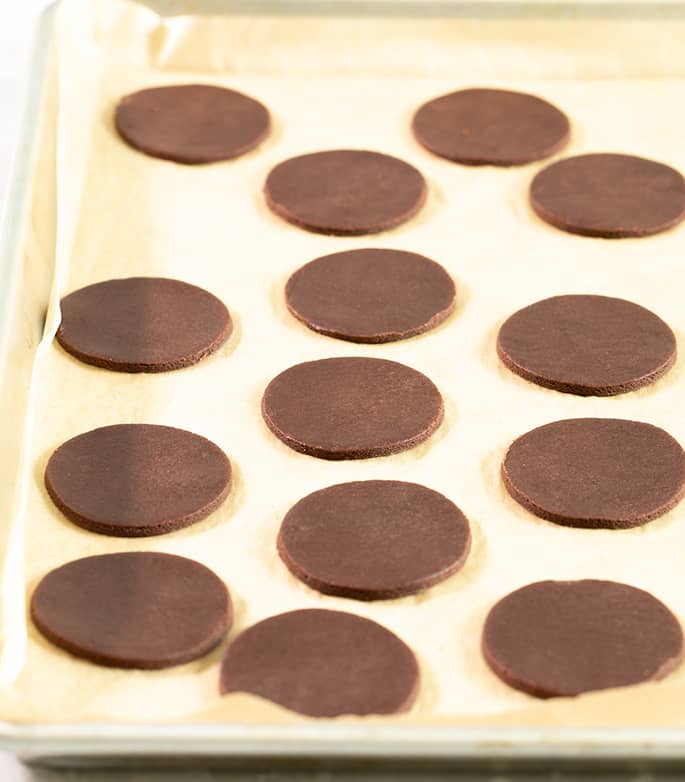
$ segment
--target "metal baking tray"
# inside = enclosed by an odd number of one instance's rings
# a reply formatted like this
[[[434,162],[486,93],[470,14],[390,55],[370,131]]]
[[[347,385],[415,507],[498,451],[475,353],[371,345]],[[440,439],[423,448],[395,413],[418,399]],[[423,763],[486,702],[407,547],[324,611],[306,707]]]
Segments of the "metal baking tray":
[[[489,769],[564,767],[651,769],[685,762],[685,729],[633,729],[541,727],[537,728],[433,726],[338,723],[334,721],[293,725],[189,724],[0,724],[0,749],[15,753],[25,761],[54,765],[113,765],[226,766],[284,768],[363,767],[366,771],[450,766]],[[525,19],[528,15],[563,20],[570,14],[631,18],[685,18],[685,2],[545,2],[433,0],[240,0],[146,0],[158,13],[177,14],[189,9],[194,13],[276,13],[366,15],[436,15]],[[49,67],[49,53],[57,3],[44,12],[37,33],[24,121],[0,237],[0,370],[7,372],[6,357],[13,302],[17,292],[26,226],[32,200],[32,173],[40,137],[39,118]]]

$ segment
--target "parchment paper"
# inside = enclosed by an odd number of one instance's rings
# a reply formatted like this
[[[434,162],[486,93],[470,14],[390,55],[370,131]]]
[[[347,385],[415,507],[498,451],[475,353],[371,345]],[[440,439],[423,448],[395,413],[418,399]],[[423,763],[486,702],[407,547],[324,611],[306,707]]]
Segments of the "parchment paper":
[[[578,398],[541,389],[512,375],[498,363],[494,345],[498,325],[515,310],[547,295],[592,292],[629,298],[651,308],[669,322],[684,345],[685,227],[650,239],[612,242],[573,237],[540,223],[527,206],[527,185],[540,165],[508,170],[460,167],[428,155],[410,137],[409,118],[421,102],[451,89],[486,82],[532,91],[557,103],[573,120],[573,140],[565,154],[608,149],[652,157],[685,170],[683,94],[683,70],[682,22],[530,21],[498,19],[491,22],[244,17],[163,19],[127,0],[64,0],[55,33],[55,134],[57,235],[53,289],[43,341],[36,353],[21,489],[9,526],[10,542],[4,572],[0,718],[21,721],[133,720],[276,721],[302,719],[249,696],[218,697],[218,665],[226,644],[199,662],[161,672],[115,671],[72,658],[44,641],[26,617],[26,602],[41,577],[53,567],[85,555],[128,550],[168,551],[201,560],[227,582],[236,605],[235,625],[229,637],[270,614],[314,605],[347,610],[375,619],[400,635],[416,651],[421,665],[422,690],[415,708],[396,722],[652,725],[684,723],[685,666],[661,683],[544,704],[508,688],[488,670],[479,652],[481,624],[492,603],[511,590],[538,579],[609,578],[643,587],[665,601],[685,623],[685,504],[644,528],[619,532],[565,529],[534,518],[510,499],[498,479],[501,457],[513,438],[542,423],[573,416],[627,417],[657,423],[684,443],[685,358],[658,385],[611,399]],[[301,496],[334,482],[390,477],[424,483],[456,501],[472,522],[474,546],[464,571],[419,596],[371,604],[322,596],[293,579],[277,557],[274,543],[282,516]],[[165,537],[128,540],[96,535],[73,526],[53,507],[42,485],[48,455],[63,441],[83,431],[120,421],[175,425],[205,435],[224,449],[234,463],[235,485],[229,501],[206,521]],[[261,395],[270,378],[293,363],[335,355],[381,356],[405,362],[430,376],[444,393],[446,421],[427,443],[405,454],[370,461],[327,462],[294,453],[269,434],[258,411]],[[195,367],[164,375],[120,375],[80,364],[53,343],[60,295],[95,281],[132,275],[166,275],[204,286],[224,300],[234,317],[235,333],[221,352]],[[313,334],[287,314],[283,299],[283,283],[298,266],[321,254],[363,246],[397,247],[424,253],[442,263],[457,281],[459,308],[443,327],[410,341],[381,346],[352,345]],[[300,231],[270,214],[261,198],[261,185],[273,164],[298,153],[343,146],[376,149],[407,159],[425,173],[430,189],[427,205],[415,220],[385,235],[358,239],[323,237]],[[233,162],[193,168],[147,158],[121,143],[112,128],[112,109],[120,96],[146,85],[202,81],[234,87],[262,100],[272,111],[275,132],[259,150]],[[651,80],[631,80],[639,58]]]

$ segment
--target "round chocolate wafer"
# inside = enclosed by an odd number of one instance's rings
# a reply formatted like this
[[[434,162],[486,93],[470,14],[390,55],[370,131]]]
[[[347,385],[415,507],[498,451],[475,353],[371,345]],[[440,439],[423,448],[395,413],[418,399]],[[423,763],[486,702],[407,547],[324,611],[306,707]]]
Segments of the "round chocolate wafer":
[[[194,433],[172,427],[142,424],[120,424],[96,429],[68,440],[53,453],[46,468],[45,484],[52,501],[75,524],[96,533],[122,537],[138,537],[164,534],[190,525],[208,516],[226,499],[231,487],[231,465],[225,454],[214,443]]]
[[[83,362],[116,371],[129,372],[164,372],[195,364],[221,347],[232,333],[232,320],[226,307],[219,299],[203,289],[177,280],[164,278],[125,278],[101,282],[79,289],[61,300],[62,319],[56,337],[62,347]]]
[[[418,484],[400,481],[368,480],[335,485],[308,495],[291,508],[282,522],[278,538],[278,548],[281,558],[292,573],[306,584],[323,593],[364,600],[392,599],[419,592],[449,577],[463,566],[469,551],[471,539],[469,523],[458,507],[441,494]]]
[[[225,584],[206,566],[186,558],[158,552],[127,552],[88,557],[70,562],[48,573],[40,582],[33,594],[31,602],[31,616],[37,628],[51,643],[76,656],[104,666],[144,669],[160,669],[185,663],[205,655],[220,642],[231,625],[232,615],[231,600]]]
[[[286,300],[290,312],[314,331],[337,338],[359,343],[383,343],[408,338],[432,329],[446,319],[454,309],[456,293],[454,282],[442,266],[417,253],[388,249],[367,248],[340,252],[318,258],[303,266],[290,277],[286,286]]]
[[[685,179],[678,171],[661,163],[629,155],[600,153],[575,156],[553,163],[535,176],[530,187],[530,201],[533,209],[544,221],[567,232],[591,237],[620,238],[648,236],[664,231],[681,222],[685,216]]]
[[[423,176],[411,165],[394,157],[376,152],[363,150],[334,150],[307,154],[289,159],[277,165],[269,174],[264,187],[266,202],[272,211],[287,221],[312,232],[336,235],[360,235],[376,233],[390,229],[408,220],[417,213],[425,201],[427,189]]]
[[[500,329],[497,342],[498,354],[507,367],[522,377],[544,387],[572,394],[606,396],[629,392],[655,382],[673,366],[676,358],[676,341],[673,332],[667,324],[652,312],[634,303],[621,299],[592,295],[565,295],[542,300],[520,310],[510,317]]]
[[[499,601],[488,614],[482,636],[482,649],[486,661],[495,674],[511,687],[538,697],[573,696],[586,692],[630,685],[663,678],[678,666],[683,656],[683,634],[679,622],[667,607],[648,592],[624,584],[598,580],[537,582],[516,590]]]
[[[262,400],[262,412],[266,424],[277,437],[294,450],[324,459],[358,459],[389,455],[412,448],[427,439],[438,428],[443,416],[443,402],[439,391],[427,377],[413,369],[397,362],[367,357],[339,357],[307,362],[293,366],[275,377],[265,390]]]
[[[415,656],[406,644],[390,631],[375,622],[352,614],[332,610],[309,609],[293,611],[268,618],[242,632],[229,647],[222,662],[220,682],[221,693],[246,692],[268,699],[290,710],[314,717],[330,717],[345,715],[391,714],[408,710],[414,702],[418,690],[419,672]]]
[[[182,84],[143,89],[122,98],[115,110],[115,127],[122,138],[132,147],[150,156],[185,164],[205,164],[234,158],[254,148],[267,137],[270,127],[270,118],[267,109],[262,104],[250,97],[230,89],[204,84]]]
[[[514,499],[535,515],[561,525],[574,527],[620,529],[642,525],[662,515],[675,506],[685,494],[685,454],[677,441],[661,428],[645,423],[621,419],[580,418],[557,421],[537,428],[518,438],[507,451],[502,466],[504,485]]]
[[[446,94],[424,104],[416,113],[413,120],[413,131],[419,143],[438,156],[466,165],[485,165],[508,166],[521,165],[547,157],[558,151],[568,142],[570,129],[567,117],[553,105],[533,95],[501,89],[471,88]]]

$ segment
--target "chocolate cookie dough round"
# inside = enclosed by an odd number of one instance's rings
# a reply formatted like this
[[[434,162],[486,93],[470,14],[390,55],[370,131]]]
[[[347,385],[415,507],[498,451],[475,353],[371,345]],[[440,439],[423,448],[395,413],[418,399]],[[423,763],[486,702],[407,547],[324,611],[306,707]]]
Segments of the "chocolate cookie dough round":
[[[409,710],[418,692],[419,670],[413,653],[406,644],[390,631],[373,621],[345,612],[307,608],[273,616],[245,630],[228,648],[221,667],[220,693],[245,692],[265,698],[293,711],[314,717],[332,717],[343,715],[391,714]]]
[[[454,308],[456,292],[454,282],[442,266],[421,255],[400,250],[368,248],[334,253],[311,261],[293,274],[286,285],[286,301],[290,312],[314,331],[337,338],[359,343],[383,343],[408,338],[432,329],[447,318]]]
[[[568,142],[570,129],[568,118],[553,105],[533,95],[501,89],[472,88],[449,93],[428,102],[419,108],[413,119],[413,131],[419,143],[436,155],[466,165],[517,166],[547,157],[558,151]]]
[[[123,97],[115,109],[115,126],[122,139],[136,149],[150,156],[185,164],[205,164],[234,158],[255,148],[266,138],[270,129],[270,118],[267,109],[256,100],[233,90],[205,84],[182,84],[144,89]]]
[[[76,656],[104,666],[141,669],[161,669],[198,659],[212,650],[222,639],[230,627],[232,619],[231,600],[226,586],[210,569],[191,559],[163,553],[147,552],[127,552],[88,557],[70,562],[50,572],[39,582],[31,601],[31,616],[40,633],[56,646]]]
[[[530,187],[530,201],[533,209],[544,221],[567,232],[592,237],[615,238],[641,237],[662,232],[680,223],[685,216],[685,179],[678,171],[661,163],[629,155],[600,153],[582,155],[565,159],[552,164],[536,175]]]
[[[412,448],[427,439],[438,428],[443,416],[443,402],[439,391],[426,376],[403,364],[382,359],[359,357],[338,357],[302,363],[289,368],[273,379],[266,389],[262,401],[262,414],[269,429],[288,446],[296,451],[321,458],[335,460],[368,458],[389,455]]]
[[[579,418],[558,421],[537,428],[518,438],[508,449],[502,465],[502,475],[505,486],[514,499],[536,516],[565,526],[587,528],[623,529],[644,524],[664,514],[678,503],[685,493],[685,454],[677,441],[662,429],[646,423],[619,419]]]
[[[62,347],[83,362],[115,371],[130,372],[164,372],[195,364],[222,346],[232,332],[232,320],[226,307],[219,299],[201,288],[174,279],[141,277],[109,280],[84,287],[66,296],[61,302],[62,319],[56,337]]]
[[[99,428],[70,439],[53,453],[46,468],[45,483],[48,493],[57,507],[75,524],[93,532],[117,537],[140,537],[164,534],[190,525],[208,516],[226,499],[231,487],[231,465],[225,454],[212,442],[196,434],[172,427],[142,424],[122,424]]]
[[[646,591],[620,583],[597,580],[547,581],[534,583],[512,592],[497,603],[487,616],[482,637],[482,650],[486,661],[495,674],[511,687],[537,697],[575,696],[586,692],[631,685],[663,678],[678,666],[683,654],[683,634],[679,622],[666,606]]]
[[[301,228],[317,233],[337,235],[360,235],[376,233],[390,229],[408,220],[417,213],[425,201],[427,189],[423,176],[411,165],[394,157],[367,150],[332,150],[303,155],[286,160],[275,167],[269,174],[264,187],[266,202],[272,211],[287,221]]]
[[[392,599],[419,592],[447,578],[462,567],[469,551],[471,538],[468,521],[459,508],[441,494],[418,484],[389,480],[368,480],[335,485],[308,495],[291,508],[283,520],[278,538],[278,550],[282,560],[293,574],[307,585],[323,593],[362,600]]]
[[[676,358],[676,339],[670,327],[651,311],[626,300],[596,295],[564,295],[542,300],[520,310],[510,317],[500,329],[497,342],[497,351],[504,364],[516,374],[541,386],[571,394],[607,396],[629,392],[655,382],[673,366]]]

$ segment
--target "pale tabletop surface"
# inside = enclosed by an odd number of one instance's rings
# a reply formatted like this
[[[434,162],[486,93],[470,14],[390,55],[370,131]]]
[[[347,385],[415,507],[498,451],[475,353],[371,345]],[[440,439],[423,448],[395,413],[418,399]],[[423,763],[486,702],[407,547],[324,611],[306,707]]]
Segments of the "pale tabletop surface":
[[[0,125],[0,200],[4,200],[13,151],[19,127],[25,89],[26,72],[35,24],[39,14],[49,4],[49,0],[0,0],[3,12],[3,22],[0,27],[0,99],[4,108],[3,121]],[[276,773],[250,773],[209,771],[170,772],[158,771],[61,771],[25,768],[13,757],[0,753],[0,782],[158,782],[216,782],[229,779],[235,782],[292,782],[302,780],[313,782],[358,782],[372,778],[365,773],[333,774],[322,772],[284,774]],[[374,782],[445,782],[456,779],[466,782],[574,782],[597,780],[597,775],[581,776],[574,774],[515,775],[503,774],[475,775],[469,772],[460,773],[433,773],[373,775]],[[685,778],[681,773],[656,777],[648,773],[630,773],[602,777],[606,780],[628,782],[651,782],[656,779],[672,782]]]

